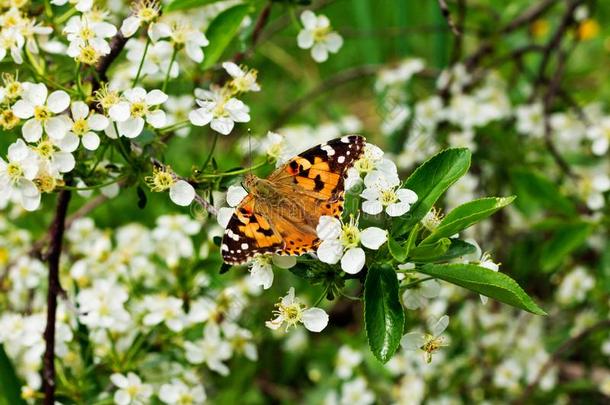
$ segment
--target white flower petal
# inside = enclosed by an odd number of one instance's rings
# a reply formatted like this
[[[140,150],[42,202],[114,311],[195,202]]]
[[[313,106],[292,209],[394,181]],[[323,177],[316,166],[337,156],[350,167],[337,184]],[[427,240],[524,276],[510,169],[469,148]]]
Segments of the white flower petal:
[[[316,232],[318,237],[323,241],[337,239],[341,232],[341,222],[336,218],[329,216],[324,215],[320,217],[319,222],[316,228]]]
[[[213,117],[212,113],[208,109],[204,108],[200,108],[190,112],[188,116],[191,123],[196,126],[204,126],[210,123]]]
[[[226,197],[227,203],[232,207],[236,206],[247,196],[248,192],[241,186],[230,185],[228,189]]]
[[[82,143],[85,148],[92,151],[97,150],[100,144],[100,139],[98,135],[96,133],[92,132],[87,132],[82,138]]]
[[[150,112],[146,114],[146,120],[152,127],[156,128],[160,128],[166,125],[166,115],[164,111],[159,109]]]
[[[26,119],[32,117],[34,114],[34,106],[30,102],[23,100],[19,100],[13,105],[12,109],[13,113],[18,117],[22,119]]]
[[[351,248],[345,252],[341,260],[341,266],[342,270],[349,274],[355,274],[361,271],[364,266],[365,262],[365,254],[363,249],[359,248]]]
[[[340,241],[336,239],[331,240],[326,240],[322,241],[317,250],[317,254],[320,261],[330,264],[335,264],[341,259],[343,251],[343,247]]]
[[[65,91],[61,90],[53,91],[49,96],[47,100],[47,105],[50,111],[57,114],[65,110],[69,107],[70,103],[70,97]]]
[[[170,199],[176,204],[182,206],[187,206],[191,204],[195,197],[195,191],[192,185],[187,182],[183,180],[178,180],[170,189]]]
[[[22,130],[22,134],[24,138],[27,142],[37,142],[41,138],[43,130],[42,126],[40,122],[33,119],[30,119],[23,125]]]
[[[377,227],[370,227],[361,231],[360,236],[362,245],[370,249],[376,250],[387,241],[387,231]]]
[[[425,338],[423,334],[418,332],[412,332],[405,334],[402,338],[400,343],[402,347],[406,350],[419,350],[425,343]]]
[[[292,256],[284,256],[274,255],[272,258],[273,264],[280,268],[284,269],[288,269],[295,266],[297,261],[296,257]]]
[[[118,122],[117,126],[119,131],[119,134],[128,138],[134,138],[138,136],[142,131],[144,127],[144,118],[130,118],[122,122]]]
[[[63,138],[67,134],[68,129],[65,123],[65,120],[59,117],[50,117],[44,125],[45,132],[53,139],[58,140]]]
[[[302,314],[302,321],[305,327],[309,330],[313,332],[320,332],[328,325],[329,317],[327,313],[323,310],[319,308],[314,307],[305,310]]]
[[[145,96],[145,102],[149,105],[156,105],[164,103],[168,99],[168,95],[161,91],[162,90],[155,89],[151,91]]]

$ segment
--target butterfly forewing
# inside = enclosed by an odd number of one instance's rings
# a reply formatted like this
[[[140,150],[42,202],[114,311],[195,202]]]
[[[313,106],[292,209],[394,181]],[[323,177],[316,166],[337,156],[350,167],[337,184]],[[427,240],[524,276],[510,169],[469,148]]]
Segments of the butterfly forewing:
[[[267,200],[248,195],[237,208],[226,229],[221,248],[224,261],[230,264],[238,264],[246,262],[258,254],[273,253],[287,255],[300,255],[314,250],[319,242],[315,229],[320,217],[325,214],[340,217],[342,211],[345,188],[344,184],[348,169],[362,156],[366,138],[354,135],[335,139],[312,148],[294,157],[273,173],[267,179],[281,197],[281,202],[273,205]]]

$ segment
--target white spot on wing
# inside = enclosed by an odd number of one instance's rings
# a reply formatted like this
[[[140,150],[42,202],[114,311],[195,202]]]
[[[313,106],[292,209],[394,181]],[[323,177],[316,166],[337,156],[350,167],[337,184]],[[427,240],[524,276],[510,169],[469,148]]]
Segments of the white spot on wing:
[[[341,164],[345,162],[345,156],[339,156],[337,159],[338,163],[340,163]]]
[[[241,246],[242,249],[248,249],[249,245],[246,243],[242,243]]]

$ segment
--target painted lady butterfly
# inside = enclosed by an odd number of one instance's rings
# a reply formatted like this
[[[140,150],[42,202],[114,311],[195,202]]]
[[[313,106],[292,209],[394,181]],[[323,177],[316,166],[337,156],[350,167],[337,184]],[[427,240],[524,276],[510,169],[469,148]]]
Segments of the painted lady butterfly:
[[[320,217],[326,215],[340,217],[344,202],[344,181],[347,176],[347,171],[362,155],[365,144],[365,137],[353,135],[332,140],[312,148],[291,159],[265,179],[248,174],[244,180],[244,185],[249,193],[237,207],[227,226],[221,245],[221,250],[224,262],[233,265],[245,263],[257,255],[269,253],[284,255],[300,255],[314,251],[319,243],[316,230]]]

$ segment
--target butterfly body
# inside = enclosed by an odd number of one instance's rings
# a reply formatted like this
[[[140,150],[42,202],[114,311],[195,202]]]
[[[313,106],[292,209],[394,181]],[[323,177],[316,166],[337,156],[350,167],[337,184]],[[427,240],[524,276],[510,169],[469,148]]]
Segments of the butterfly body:
[[[319,242],[316,232],[316,227],[322,215],[340,216],[343,209],[344,193],[344,180],[347,175],[347,171],[362,154],[366,139],[360,136],[345,136],[312,148],[291,159],[283,166],[279,168],[266,179],[259,178],[253,175],[247,175],[244,184],[249,194],[242,200],[228,224],[221,245],[223,260],[230,264],[243,264],[259,254],[271,253],[285,255],[301,255],[315,250]]]

